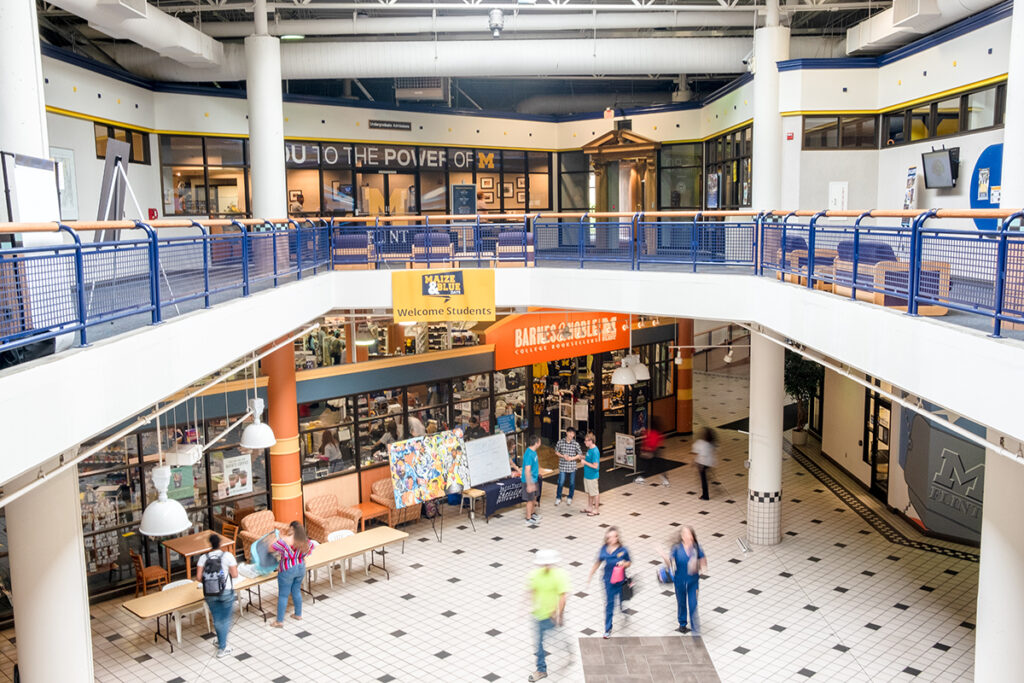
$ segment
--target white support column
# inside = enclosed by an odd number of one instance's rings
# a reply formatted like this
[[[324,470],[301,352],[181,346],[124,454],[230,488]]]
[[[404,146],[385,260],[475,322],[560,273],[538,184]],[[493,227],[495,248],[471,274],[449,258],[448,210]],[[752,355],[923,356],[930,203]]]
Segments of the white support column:
[[[790,30],[778,24],[778,0],[769,0],[766,12],[766,26],[754,31],[754,66],[753,97],[754,101],[752,165],[752,207],[758,210],[781,208],[782,182],[781,170],[782,140],[782,121],[779,108],[779,77],[776,62],[788,59]]]
[[[246,83],[249,117],[249,145],[252,181],[252,213],[255,218],[283,218],[287,212],[286,180],[283,123],[283,104],[279,39],[266,35],[254,35],[244,39],[247,79]]]
[[[32,681],[93,682],[93,659],[77,468],[70,468],[6,506],[6,518],[19,673],[22,681]]]
[[[752,333],[750,355],[750,407],[748,449],[750,463],[748,478],[747,539],[754,544],[770,545],[779,543],[781,535],[781,480],[784,390],[784,348],[757,333]]]
[[[8,66],[0,70],[0,91],[3,95],[3,104],[0,108],[0,150],[47,158],[49,149],[42,84],[41,60],[35,0],[3,0],[0,4],[0,60]]]
[[[984,478],[984,501],[982,515],[981,550],[978,585],[974,680],[980,683],[997,683],[1024,680],[1024,613],[1021,607],[1024,603],[1024,536],[1021,532],[1021,521],[1024,517],[1024,463],[1016,462],[988,450]],[[1018,446],[1007,443],[1007,448],[1014,449]]]
[[[1024,180],[1019,172],[1024,153],[1024,3],[1014,3],[1014,8],[1009,46],[1009,65],[1006,98],[1002,175],[1001,207],[1012,208],[1024,208]]]

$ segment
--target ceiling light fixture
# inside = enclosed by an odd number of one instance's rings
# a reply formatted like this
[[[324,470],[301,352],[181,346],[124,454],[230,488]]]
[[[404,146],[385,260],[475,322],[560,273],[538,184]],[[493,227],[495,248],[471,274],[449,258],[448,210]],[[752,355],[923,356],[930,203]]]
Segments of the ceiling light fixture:
[[[304,40],[306,36],[301,34],[287,34],[280,36],[280,40],[285,41],[291,41]]]
[[[164,463],[162,447],[163,436],[158,413],[156,427],[159,461],[157,466],[153,468],[151,476],[154,487],[157,491],[158,500],[147,505],[141,519],[140,531],[143,535],[157,537],[178,534],[188,529],[191,525],[187,512],[180,502],[168,498],[167,491],[172,477],[171,468]]]
[[[243,448],[254,450],[261,450],[274,446],[277,440],[270,426],[261,421],[265,403],[257,394],[256,370],[253,366],[254,394],[253,398],[248,401],[248,407],[253,416],[253,423],[247,425],[243,431],[239,445]]]

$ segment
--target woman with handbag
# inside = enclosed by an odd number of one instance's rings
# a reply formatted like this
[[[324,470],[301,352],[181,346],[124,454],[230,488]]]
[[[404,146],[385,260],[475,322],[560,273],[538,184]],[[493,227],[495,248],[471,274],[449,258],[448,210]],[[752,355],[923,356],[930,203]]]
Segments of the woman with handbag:
[[[677,618],[679,626],[677,630],[683,634],[691,631],[687,626],[687,615],[695,636],[701,635],[697,611],[697,598],[700,573],[707,568],[707,561],[704,553],[698,542],[693,527],[685,526],[680,529],[679,542],[673,545],[667,555],[663,549],[659,550],[665,564],[672,570],[677,602]]]
[[[615,601],[618,599],[620,609],[624,611],[622,600],[622,592],[626,579],[625,570],[631,565],[630,551],[621,544],[619,532],[616,527],[609,527],[605,533],[604,543],[599,552],[597,559],[588,576],[588,584],[599,567],[604,564],[603,580],[606,594],[605,625],[604,638],[609,638],[612,628],[612,624]]]

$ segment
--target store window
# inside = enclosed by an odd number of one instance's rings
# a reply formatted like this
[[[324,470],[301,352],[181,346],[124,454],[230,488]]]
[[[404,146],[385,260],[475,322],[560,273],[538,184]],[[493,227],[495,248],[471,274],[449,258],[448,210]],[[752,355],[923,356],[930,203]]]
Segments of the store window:
[[[454,401],[453,426],[462,428],[466,439],[471,440],[492,434],[493,414],[491,400],[490,373],[485,373],[457,378],[453,380],[453,393]]]
[[[705,156],[704,209],[737,209],[750,205],[752,188],[752,126],[747,126],[738,130],[729,132],[707,141],[704,148]]]
[[[842,116],[808,116],[803,118],[803,150],[827,149],[872,149],[877,147],[876,134],[876,117],[860,115]]]
[[[934,115],[935,127],[934,136],[940,136],[951,135],[960,132],[961,97],[957,97],[934,104]]]
[[[665,145],[660,149],[658,165],[660,181],[659,186],[659,207],[663,209],[699,209],[701,205],[702,158],[703,146],[700,142],[688,144]]]
[[[920,104],[908,109],[885,113],[882,120],[882,146],[889,146],[936,137],[941,137],[1004,125],[1006,84],[1000,84],[953,97]]]
[[[803,149],[816,149],[839,148],[839,117],[835,116],[822,117],[818,116],[806,116],[803,121]]]
[[[560,171],[559,176],[560,198],[560,211],[579,211],[584,212],[590,210],[593,204],[589,193],[591,173],[589,161],[585,153],[581,151],[559,153],[559,159]]]
[[[877,147],[877,136],[876,132],[877,116],[843,116],[840,120],[840,147],[844,149],[873,149]]]
[[[247,140],[240,139],[166,135],[160,137],[161,165],[165,215],[191,215],[232,216],[248,214],[250,188],[247,155]]]
[[[996,124],[997,98],[997,88],[989,88],[984,90],[968,94],[966,98],[967,130],[976,130],[991,127]]]
[[[94,130],[97,159],[106,159],[107,140],[113,139],[128,143],[130,148],[128,162],[147,165],[151,165],[151,157],[149,133],[137,130],[109,125],[101,123],[94,123]]]

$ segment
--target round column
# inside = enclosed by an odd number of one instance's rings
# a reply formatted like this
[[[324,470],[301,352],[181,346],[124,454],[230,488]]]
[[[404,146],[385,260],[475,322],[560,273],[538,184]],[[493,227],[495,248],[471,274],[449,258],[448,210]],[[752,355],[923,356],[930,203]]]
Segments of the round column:
[[[676,366],[676,431],[681,434],[691,434],[693,430],[693,358],[694,328],[693,319],[678,319],[677,328],[676,343],[683,347],[677,350],[682,359],[682,363]]]
[[[271,494],[273,512],[277,521],[287,523],[303,519],[302,507],[301,462],[299,451],[296,382],[293,347],[287,344],[262,360],[263,370],[268,377],[268,414],[267,421],[278,441],[270,450]]]
[[[780,209],[782,176],[781,171],[782,139],[782,119],[779,106],[779,75],[776,62],[789,58],[790,29],[778,25],[778,0],[769,0],[765,27],[754,31],[754,65],[753,96],[754,100],[752,166],[752,205],[755,210]]]
[[[90,682],[94,680],[91,629],[77,469],[73,466],[6,506],[6,520],[15,626],[17,637],[17,658],[21,681]]]
[[[246,84],[249,118],[249,148],[252,182],[252,213],[254,217],[281,219],[287,212],[287,203],[283,119],[283,105],[279,39],[266,35],[255,35],[245,38]]]
[[[1014,3],[1009,48],[1009,68],[1006,92],[1005,123],[1003,141],[1003,169],[1002,174],[1001,207],[1016,208],[1024,207],[1024,181],[1019,174],[1019,164],[1024,152],[1024,3]]]
[[[39,157],[47,157],[49,147],[43,94],[39,34],[36,15],[36,4],[34,0],[4,0],[0,5],[0,52],[9,68],[0,69],[0,92],[4,93],[4,102],[0,110],[0,149],[6,152],[19,153]]]
[[[980,683],[1024,680],[1024,612],[1020,607],[1024,602],[1024,538],[1020,530],[1020,520],[1024,518],[1024,497],[1020,493],[1024,488],[1024,465],[988,451],[984,477],[984,503],[982,512],[981,557],[978,580],[977,619],[974,678]]]
[[[784,388],[784,349],[757,332],[751,334],[749,443],[748,448],[749,453],[747,535],[749,541],[754,544],[771,545],[780,542],[782,497],[781,488]]]

